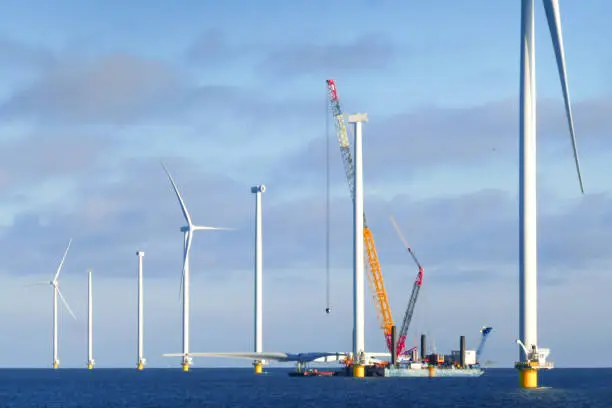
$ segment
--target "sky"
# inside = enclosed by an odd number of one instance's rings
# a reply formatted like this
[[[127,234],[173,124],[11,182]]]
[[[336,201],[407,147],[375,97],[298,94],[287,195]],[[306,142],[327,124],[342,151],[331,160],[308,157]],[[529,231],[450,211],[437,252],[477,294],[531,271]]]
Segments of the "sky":
[[[475,350],[482,325],[494,326],[482,359],[507,368],[518,358],[518,100],[520,1],[312,1],[301,5],[273,0],[249,3],[234,1],[135,2],[4,1],[0,21],[0,270],[2,280],[0,356],[1,367],[48,367],[51,363],[52,287],[32,284],[52,279],[70,237],[73,243],[60,276],[60,287],[78,317],[76,321],[61,309],[60,358],[63,367],[86,366],[87,270],[94,271],[94,356],[98,367],[136,367],[137,250],[144,250],[145,354],[150,367],[179,367],[180,360],[161,355],[181,351],[181,310],[179,288],[182,259],[182,214],[160,163],[167,163],[196,224],[229,227],[235,231],[202,231],[195,234],[191,259],[191,351],[252,351],[253,339],[254,196],[249,187],[263,183],[264,275],[264,351],[350,351],[352,324],[352,207],[327,101],[326,79],[335,78],[345,113],[368,112],[369,122],[364,125],[365,210],[376,241],[394,319],[401,322],[417,271],[387,217],[394,215],[425,269],[425,279],[408,337],[415,344],[420,333],[427,333],[431,346],[443,353],[457,348],[461,334]],[[611,366],[610,353],[576,353],[577,348],[604,350],[612,341],[612,327],[606,324],[610,308],[612,216],[610,169],[612,118],[612,51],[607,45],[612,4],[607,0],[560,1],[568,74],[585,187],[581,196],[575,172],[554,55],[542,6],[536,1],[536,28],[538,117],[539,339],[557,366]],[[369,291],[366,295],[366,349],[383,352],[385,344]],[[326,225],[330,227],[330,313],[326,314]],[[197,367],[250,365],[248,361],[194,359]],[[330,151],[330,195],[326,189],[326,151]]]

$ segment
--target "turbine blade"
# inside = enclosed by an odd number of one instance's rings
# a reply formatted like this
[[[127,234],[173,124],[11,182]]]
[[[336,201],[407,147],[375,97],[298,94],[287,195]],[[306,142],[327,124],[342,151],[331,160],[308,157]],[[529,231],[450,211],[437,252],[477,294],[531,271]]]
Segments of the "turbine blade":
[[[180,193],[178,188],[175,183],[170,173],[164,163],[162,163],[162,166],[168,177],[171,183],[180,205],[184,216],[189,226],[193,225],[192,224],[191,218]]]
[[[570,132],[571,139],[576,169],[581,191],[584,195],[584,190],[581,172],[574,129],[574,124],[570,100],[567,77],[560,18],[558,0],[543,0],[545,10],[551,35],[552,42],[554,47],[556,58],[562,89],[565,105],[565,109]]]
[[[58,286],[57,291],[63,303],[69,312],[76,321],[77,319],[75,315],[72,310],[68,304],[61,291]]]
[[[217,230],[234,231],[237,229],[233,228],[218,227],[200,226],[195,226],[195,225],[190,228],[194,231],[201,230]]]
[[[55,275],[53,281],[56,282],[58,278],[62,268],[64,262],[71,244],[71,240],[70,238],[67,247],[59,265],[59,266]]]

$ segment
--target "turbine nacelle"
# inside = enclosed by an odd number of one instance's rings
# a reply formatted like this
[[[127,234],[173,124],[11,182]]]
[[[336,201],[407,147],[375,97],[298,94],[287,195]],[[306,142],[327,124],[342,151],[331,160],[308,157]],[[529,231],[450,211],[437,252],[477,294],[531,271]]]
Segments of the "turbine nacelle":
[[[266,189],[266,186],[264,185],[259,185],[251,187],[251,192],[254,193],[260,193],[258,192],[264,193]]]

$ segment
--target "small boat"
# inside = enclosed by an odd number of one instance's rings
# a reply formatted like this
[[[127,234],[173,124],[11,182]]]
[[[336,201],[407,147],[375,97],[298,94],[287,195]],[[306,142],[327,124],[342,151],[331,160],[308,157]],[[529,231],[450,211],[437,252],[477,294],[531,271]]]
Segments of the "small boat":
[[[331,371],[320,371],[316,369],[308,369],[306,370],[290,372],[289,375],[290,376],[304,377],[309,376],[335,376],[337,372]]]

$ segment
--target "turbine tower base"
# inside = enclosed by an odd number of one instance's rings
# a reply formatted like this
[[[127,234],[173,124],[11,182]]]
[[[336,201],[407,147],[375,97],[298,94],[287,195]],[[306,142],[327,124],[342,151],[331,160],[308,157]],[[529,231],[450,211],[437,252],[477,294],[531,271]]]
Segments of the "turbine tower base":
[[[519,384],[520,388],[524,388],[529,389],[538,387],[538,370],[534,368],[519,368]]]
[[[261,361],[257,361],[253,363],[254,367],[254,373],[257,374],[262,374],[263,372],[263,364]]]
[[[90,363],[89,363],[87,367],[90,371],[91,370],[94,368],[94,365]]]
[[[140,372],[141,371],[145,368],[144,367],[146,359],[143,358],[139,359],[139,360],[137,364],[137,368]]]
[[[361,378],[365,377],[365,367],[364,365],[356,364],[354,365],[353,366],[353,377]]]
[[[53,362],[52,368],[54,369],[58,369],[59,367],[59,360],[57,360]]]

